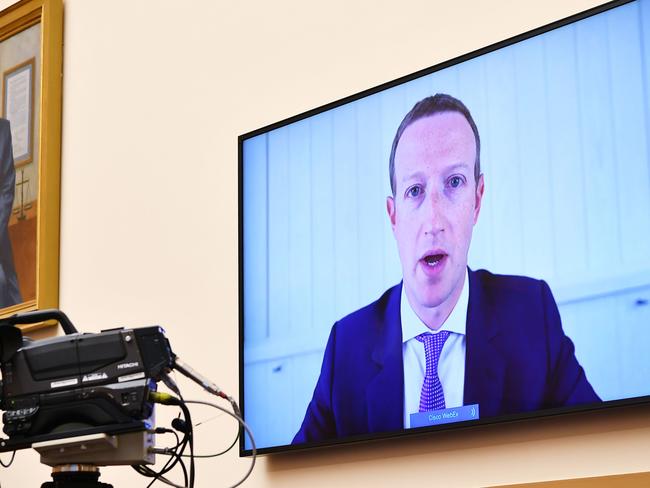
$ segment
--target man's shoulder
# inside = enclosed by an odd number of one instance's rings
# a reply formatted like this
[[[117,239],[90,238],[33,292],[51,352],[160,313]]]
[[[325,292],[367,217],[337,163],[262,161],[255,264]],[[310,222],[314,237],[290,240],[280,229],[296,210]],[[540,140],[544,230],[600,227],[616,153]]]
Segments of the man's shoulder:
[[[527,289],[532,288],[538,288],[544,283],[543,280],[521,275],[516,275],[496,274],[484,269],[479,269],[474,271],[470,271],[470,280],[475,279],[483,285],[488,287],[497,288]]]
[[[345,316],[336,322],[339,327],[350,327],[354,326],[375,324],[384,320],[389,310],[397,306],[398,308],[401,295],[401,282],[385,291],[377,300]]]
[[[363,361],[370,355],[381,354],[401,343],[400,309],[401,283],[388,289],[375,301],[343,317],[334,324],[331,337],[335,341],[337,357],[345,357],[354,362],[358,360]]]
[[[538,301],[546,294],[551,295],[550,290],[545,281],[526,276],[514,275],[495,274],[484,269],[480,269],[475,271],[470,271],[470,296],[474,293],[479,293],[487,299],[493,302],[505,302],[528,303],[534,301]]]

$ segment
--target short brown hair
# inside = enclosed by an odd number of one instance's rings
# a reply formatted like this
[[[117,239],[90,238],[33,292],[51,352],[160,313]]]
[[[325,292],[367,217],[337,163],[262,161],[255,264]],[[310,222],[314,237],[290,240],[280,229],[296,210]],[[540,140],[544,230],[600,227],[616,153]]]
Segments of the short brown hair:
[[[395,197],[395,154],[400,139],[403,133],[409,125],[420,119],[446,112],[457,112],[463,115],[469,124],[474,134],[476,143],[476,154],[474,170],[475,181],[477,182],[480,175],[480,139],[478,130],[469,110],[461,101],[447,94],[436,94],[436,95],[428,97],[416,103],[412,109],[406,115],[398,128],[392,145],[389,162],[389,174],[392,193]]]

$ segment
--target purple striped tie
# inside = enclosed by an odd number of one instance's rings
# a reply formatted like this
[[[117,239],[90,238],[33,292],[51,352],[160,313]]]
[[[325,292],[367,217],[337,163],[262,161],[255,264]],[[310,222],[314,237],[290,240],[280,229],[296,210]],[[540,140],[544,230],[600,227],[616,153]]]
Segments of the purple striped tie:
[[[445,403],[444,394],[440,380],[438,376],[438,363],[441,351],[450,333],[449,331],[441,331],[435,334],[425,333],[416,336],[416,339],[424,344],[426,363],[426,370],[420,398],[419,411],[424,412],[441,409],[445,409]]]

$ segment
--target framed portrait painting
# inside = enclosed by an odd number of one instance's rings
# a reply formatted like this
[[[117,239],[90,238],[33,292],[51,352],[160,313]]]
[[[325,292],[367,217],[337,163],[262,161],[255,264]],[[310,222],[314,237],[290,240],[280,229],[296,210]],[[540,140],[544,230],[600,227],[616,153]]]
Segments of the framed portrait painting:
[[[62,56],[62,0],[21,0],[0,12],[0,91],[1,95],[0,128],[0,317],[31,310],[58,307],[60,175]]]

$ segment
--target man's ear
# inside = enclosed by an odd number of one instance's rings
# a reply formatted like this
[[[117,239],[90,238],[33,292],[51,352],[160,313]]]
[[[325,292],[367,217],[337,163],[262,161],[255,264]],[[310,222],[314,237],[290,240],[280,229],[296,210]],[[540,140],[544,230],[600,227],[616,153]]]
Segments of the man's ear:
[[[484,192],[484,177],[481,173],[476,186],[475,195],[474,222],[476,224],[480,212],[482,200]]]
[[[395,202],[394,197],[390,196],[389,195],[386,199],[386,207],[387,211],[391,224],[391,225],[394,230],[395,224]]]

